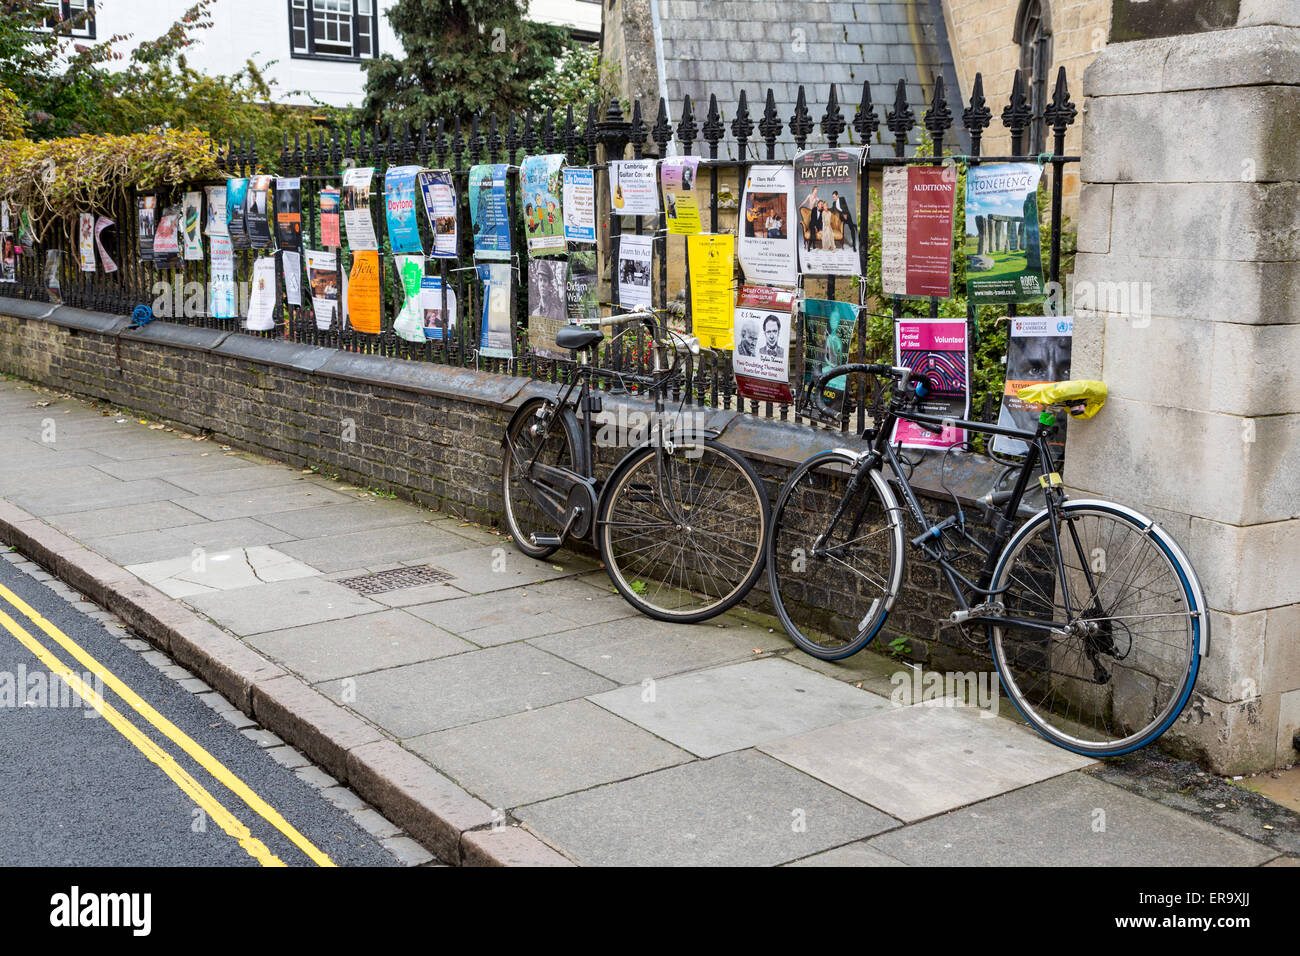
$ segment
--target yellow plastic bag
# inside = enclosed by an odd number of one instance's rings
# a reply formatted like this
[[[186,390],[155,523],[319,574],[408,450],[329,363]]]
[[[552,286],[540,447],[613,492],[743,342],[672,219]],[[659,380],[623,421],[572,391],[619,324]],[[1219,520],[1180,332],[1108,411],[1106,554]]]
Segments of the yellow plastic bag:
[[[1107,387],[1103,382],[1095,380],[1071,380],[1061,382],[1036,384],[1017,390],[1017,397],[1023,401],[1045,405],[1067,405],[1072,418],[1091,419],[1105,404],[1108,392]]]

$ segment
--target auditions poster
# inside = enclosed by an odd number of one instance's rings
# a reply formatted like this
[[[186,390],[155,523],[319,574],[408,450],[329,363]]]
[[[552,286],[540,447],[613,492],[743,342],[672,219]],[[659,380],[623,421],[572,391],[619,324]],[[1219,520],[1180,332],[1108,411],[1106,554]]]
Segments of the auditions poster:
[[[568,323],[566,290],[567,264],[564,260],[540,259],[530,259],[528,266],[528,339],[530,350],[534,355],[546,358],[559,359],[568,358],[568,352],[559,348],[555,341],[557,332]]]
[[[340,296],[340,282],[337,257],[336,253],[325,251],[305,250],[305,264],[317,330],[327,331],[333,327],[338,311]]]
[[[271,247],[271,224],[269,216],[269,207],[272,178],[268,174],[249,178],[246,196],[246,206],[245,223],[250,249],[266,249]]]
[[[152,195],[139,195],[137,199],[137,236],[140,262],[149,262],[153,261],[153,247],[156,230],[157,198]]]
[[[804,354],[804,386],[809,398],[816,378],[829,369],[847,363],[850,355],[859,307],[849,302],[805,298],[803,302]],[[845,399],[846,376],[841,375],[827,381],[822,390],[822,400],[836,412],[842,411]]]
[[[597,322],[600,318],[598,284],[597,259],[596,250],[577,250],[569,254],[567,262],[566,291],[567,316],[570,323]]]
[[[565,242],[596,243],[595,192],[594,172],[591,168],[568,167],[563,170],[563,195],[562,200]]]
[[[275,182],[275,212],[276,240],[280,250],[301,251],[302,234],[301,180],[296,178],[277,178]]]
[[[207,216],[205,228],[206,234],[210,236],[228,236],[227,193],[229,188],[225,186],[209,186],[204,188],[207,205]]]
[[[651,289],[653,237],[624,234],[618,238],[618,279],[619,307],[626,309],[652,306],[652,293]]]
[[[94,215],[89,213],[81,213],[78,217],[79,260],[81,272],[94,272],[96,268],[94,233]]]
[[[511,322],[511,306],[513,270],[509,264],[492,262],[478,266],[478,273],[483,284],[480,345],[479,355],[488,358],[513,358],[513,348]]]
[[[952,234],[956,185],[955,166],[895,166],[884,169],[882,191],[882,287],[885,294],[903,297],[930,297],[947,298],[951,296]]]
[[[1071,367],[1073,316],[1011,317],[1007,343],[1006,379],[998,420],[998,425],[1033,432],[1037,426],[1042,405],[1022,401],[1016,396],[1019,390],[1033,385],[1069,380]],[[1028,450],[1027,445],[1020,440],[1004,436],[993,436],[993,452],[1008,455],[1024,455]],[[1057,416],[1061,427],[1052,440],[1054,444],[1063,445],[1066,416]]]
[[[727,234],[690,235],[687,240],[688,263],[690,272],[690,306],[694,333],[705,347],[731,349],[733,345],[733,278],[734,236]]]
[[[760,286],[742,286],[738,291],[735,308],[733,366],[738,395],[745,399],[785,403],[793,402],[793,394],[789,384],[791,330],[794,303],[794,291]]]
[[[803,152],[795,157],[794,164],[800,270],[804,275],[857,275],[860,271],[857,214],[859,199],[861,149],[817,149]]]
[[[762,165],[750,167],[743,192],[741,226],[737,253],[746,281],[791,286],[797,285],[797,266],[794,235],[792,228],[794,221],[794,171],[788,166]]]
[[[184,193],[182,205],[183,211],[183,258],[187,261],[202,261],[204,255],[201,234],[201,219],[203,195],[199,190]]]
[[[454,290],[448,282],[445,288],[441,277],[435,276],[422,278],[420,294],[422,309],[423,332],[426,339],[441,340],[444,335],[444,329],[449,338],[455,334],[457,319],[457,298]]]
[[[319,191],[320,231],[321,244],[327,248],[337,248],[341,245],[340,228],[340,190],[335,187],[327,187]]]
[[[375,250],[357,250],[352,253],[352,266],[347,285],[347,316],[353,328],[357,331],[369,334],[378,334],[381,330],[381,314],[380,299],[381,293],[379,253]]]
[[[659,211],[658,185],[656,173],[656,161],[652,159],[637,160],[617,160],[609,164],[611,199],[611,211],[618,215],[657,215]]]
[[[210,268],[208,290],[208,312],[211,317],[217,319],[231,319],[237,316],[233,241],[228,234],[209,235]]]
[[[423,245],[419,232],[416,210],[416,178],[421,169],[417,166],[402,166],[388,169],[385,175],[385,209],[390,247],[394,254],[423,254]]]
[[[275,258],[271,255],[254,259],[253,264],[251,286],[245,328],[251,331],[268,331],[274,328],[274,316],[277,295],[276,270]]]
[[[425,341],[421,284],[424,277],[425,261],[423,255],[399,255],[394,257],[396,277],[401,295],[401,305],[392,325],[393,331],[400,337],[409,341],[421,342]]]
[[[103,216],[98,216],[95,226],[95,240],[104,273],[112,273],[117,271],[118,267],[107,251],[103,238],[103,233],[115,225],[114,221]]]
[[[947,418],[966,418],[969,404],[967,340],[967,326],[964,318],[950,319],[902,318],[895,323],[897,364],[908,367],[915,374],[926,374],[935,386],[933,393],[918,404],[917,410],[930,415]],[[966,440],[966,430],[946,426],[941,434],[933,434],[909,422],[900,421],[896,424],[893,440],[911,448],[945,448]]]
[[[508,166],[504,164],[472,166],[469,176],[469,200],[473,238],[474,254],[476,258],[492,260],[509,260],[511,253],[511,238],[506,188],[507,184]]]
[[[965,204],[967,275],[968,299],[974,304],[1035,302],[1044,298],[1045,289],[1042,266],[1037,193],[1042,167],[1028,162],[972,166],[967,173]]]
[[[433,238],[433,257],[455,259],[458,255],[457,201],[451,172],[447,170],[422,170],[416,176],[426,216]]]
[[[551,254],[563,252],[565,239],[562,212],[562,168],[564,156],[559,154],[526,157],[521,164],[519,176],[522,207],[527,245],[530,254]]]
[[[662,160],[660,172],[667,232],[674,235],[695,235],[701,232],[701,223],[698,186],[699,157],[680,157]]]
[[[340,205],[348,243],[351,250],[371,252],[379,250],[370,209],[370,198],[374,167],[344,169]]]
[[[245,213],[245,206],[249,182],[247,178],[232,178],[227,181],[226,193],[227,231],[232,240],[232,248],[237,249],[248,248]]]

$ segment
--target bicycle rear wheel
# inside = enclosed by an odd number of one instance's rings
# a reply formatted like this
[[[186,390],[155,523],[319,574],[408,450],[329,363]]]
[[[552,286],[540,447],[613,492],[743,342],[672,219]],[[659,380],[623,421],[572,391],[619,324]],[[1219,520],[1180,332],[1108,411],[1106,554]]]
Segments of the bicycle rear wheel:
[[[1209,625],[1194,570],[1161,528],[1127,508],[1100,501],[1066,502],[1057,531],[1065,574],[1064,589],[1056,565],[1056,542],[1048,512],[1032,518],[1011,538],[993,573],[994,588],[1009,588],[1001,597],[1007,616],[1058,623],[1056,631],[990,621],[991,648],[1005,690],[1025,719],[1047,739],[1074,752],[1096,756],[1124,754],[1150,743],[1174,722],[1189,698],[1199,668],[1202,631]]]
[[[533,462],[577,471],[577,450],[580,440],[576,425],[551,399],[535,398],[525,403],[508,426],[508,434],[521,462],[526,465]],[[533,500],[525,486],[526,476],[520,473],[508,446],[503,451],[502,482],[502,495],[507,528],[516,547],[526,555],[536,559],[544,559],[558,550],[558,546],[539,546],[532,543],[530,535],[535,532],[554,534],[562,530]]]
[[[651,445],[629,452],[610,477],[599,514],[597,539],[608,573],[619,592],[642,613],[659,620],[694,623],[722,614],[743,598],[763,569],[763,542],[771,512],[761,478],[741,455],[721,443],[706,439],[694,458],[681,448],[671,455]]]

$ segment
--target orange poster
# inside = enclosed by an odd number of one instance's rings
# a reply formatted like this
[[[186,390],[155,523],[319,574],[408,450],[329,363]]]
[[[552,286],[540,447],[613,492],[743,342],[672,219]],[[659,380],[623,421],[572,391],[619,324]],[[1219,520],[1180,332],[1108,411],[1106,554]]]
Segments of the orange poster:
[[[348,317],[354,329],[362,333],[378,334],[381,330],[379,251],[354,250],[352,267],[347,286]]]

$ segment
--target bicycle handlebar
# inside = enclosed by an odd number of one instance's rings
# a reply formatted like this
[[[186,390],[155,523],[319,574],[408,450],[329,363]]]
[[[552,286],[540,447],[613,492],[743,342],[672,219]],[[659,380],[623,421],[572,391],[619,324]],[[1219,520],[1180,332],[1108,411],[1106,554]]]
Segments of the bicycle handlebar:
[[[902,396],[907,403],[911,404],[935,391],[933,380],[928,375],[915,373],[912,369],[902,366],[853,363],[832,367],[815,376],[812,387],[814,403],[821,414],[828,418],[837,418],[838,414],[825,400],[824,392],[827,381],[836,377],[859,373],[890,377],[897,383],[896,394]],[[938,434],[942,429],[936,429],[923,423],[916,423],[921,427]]]

